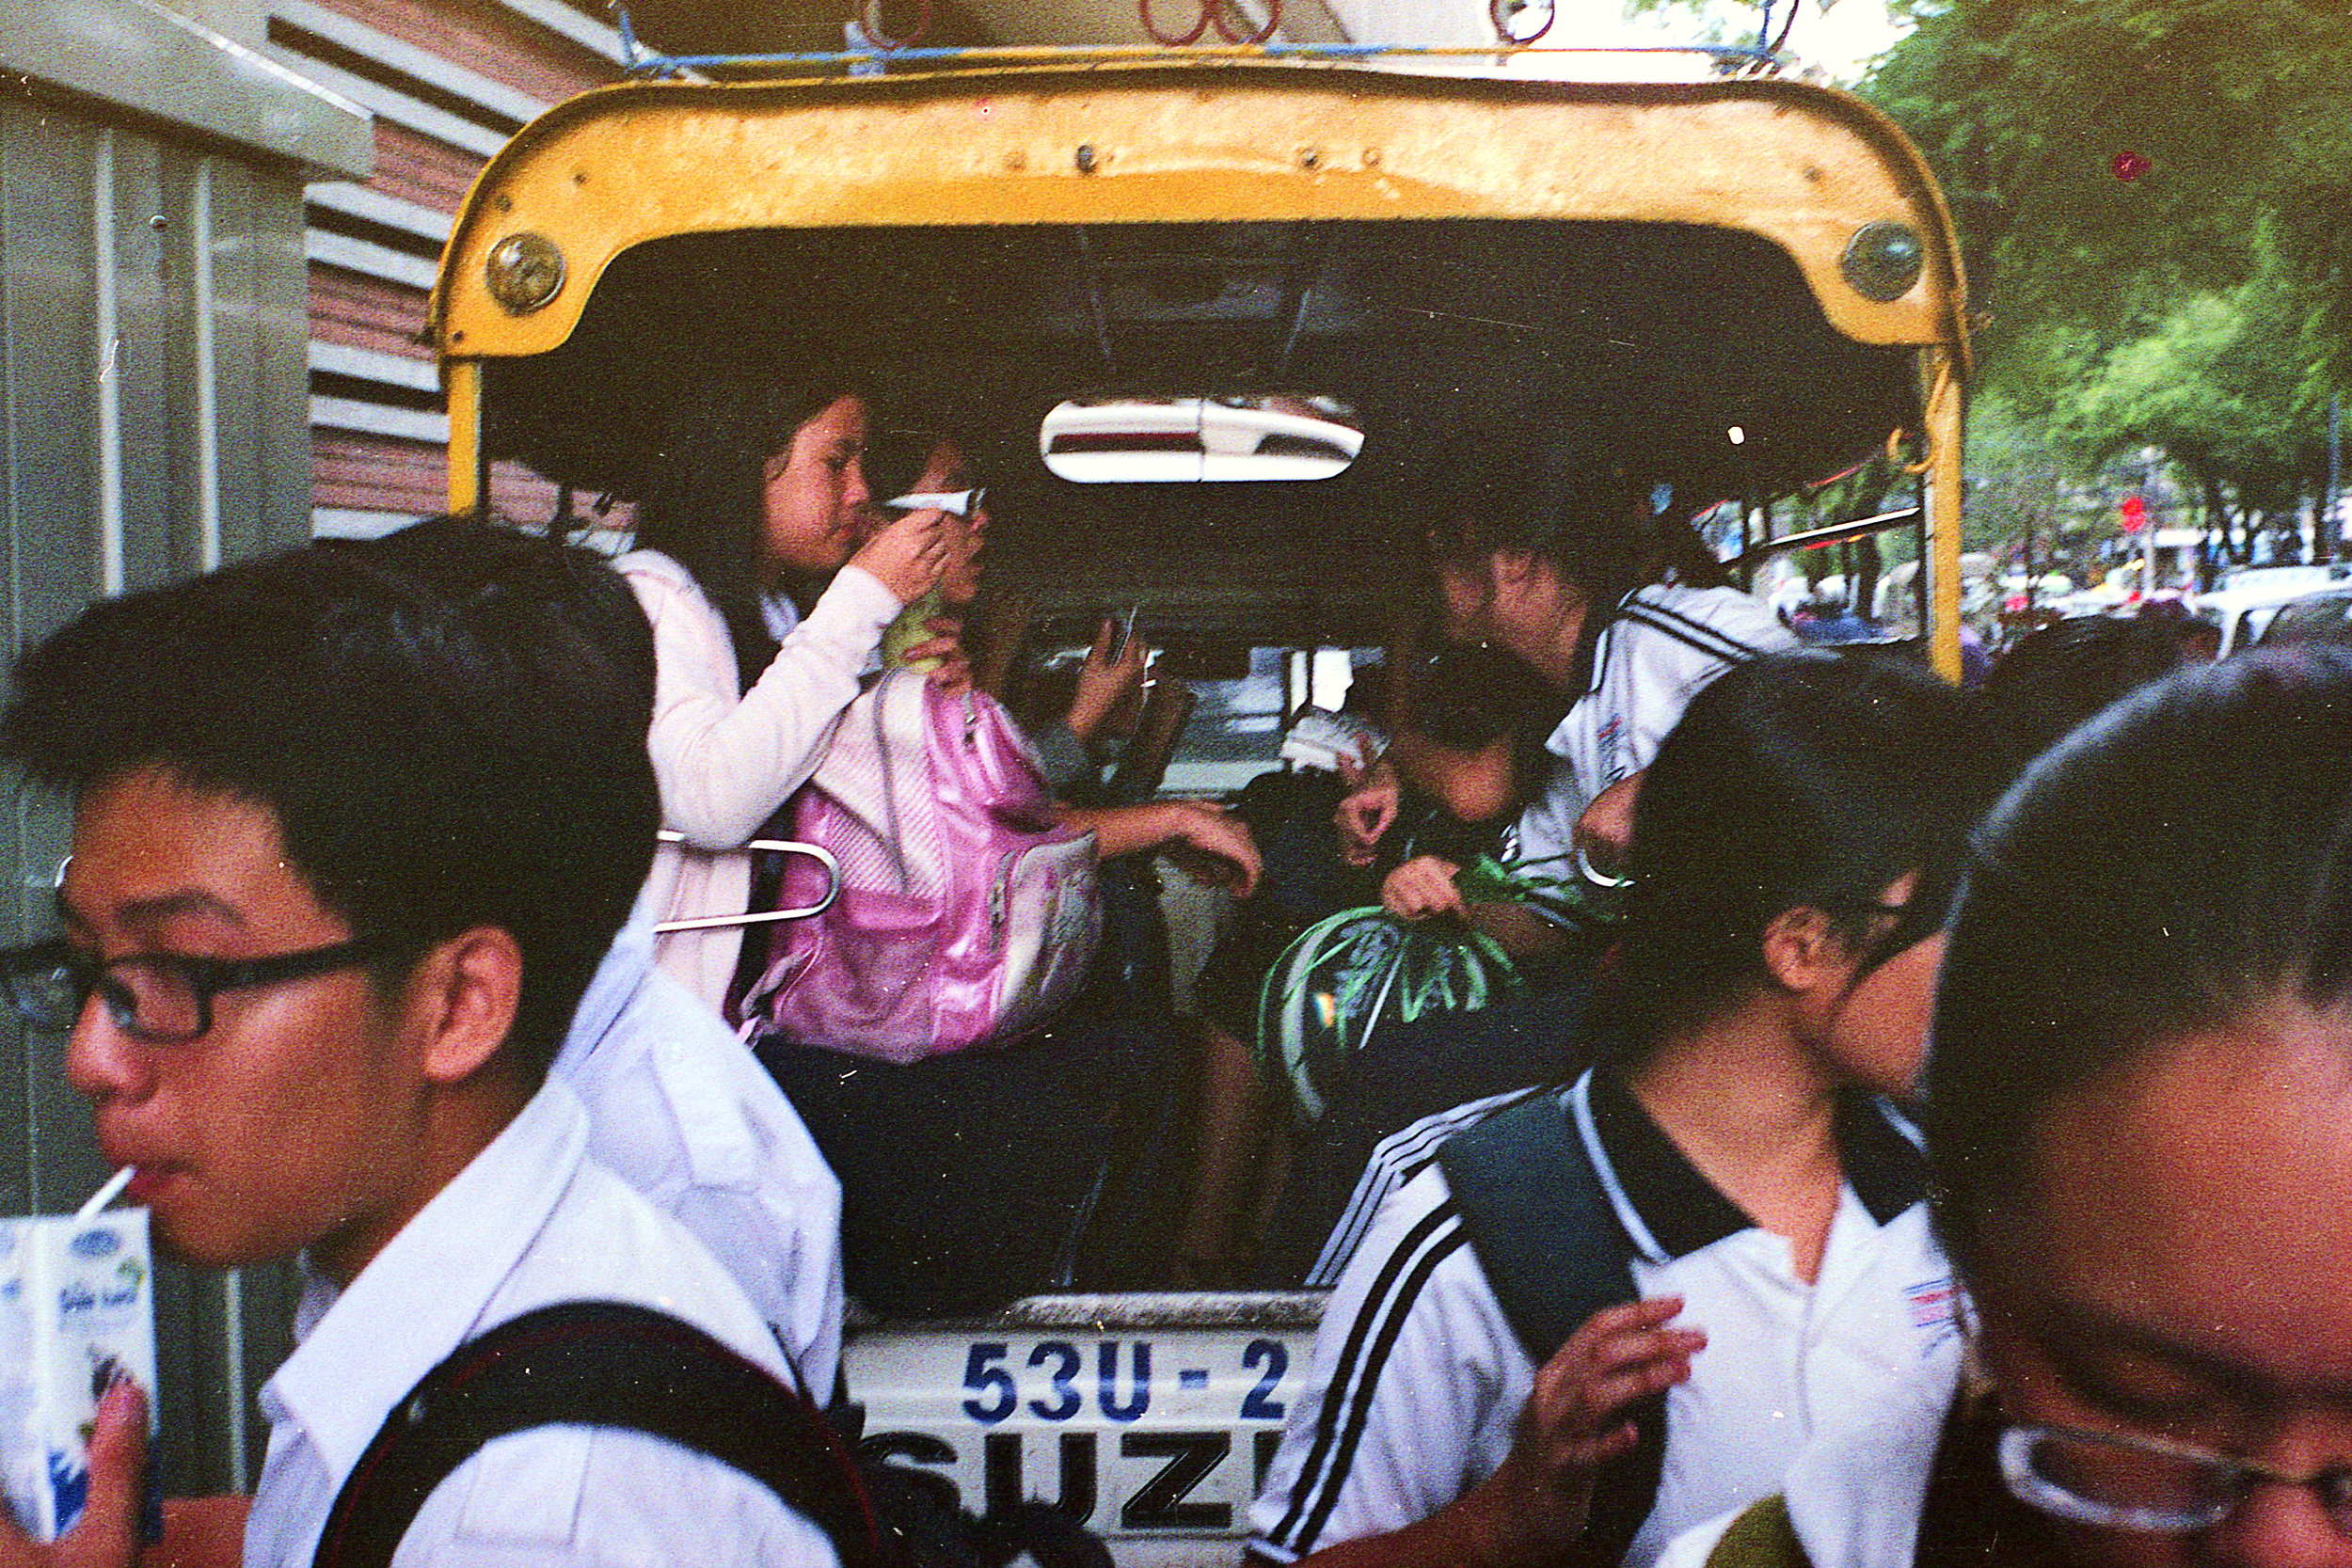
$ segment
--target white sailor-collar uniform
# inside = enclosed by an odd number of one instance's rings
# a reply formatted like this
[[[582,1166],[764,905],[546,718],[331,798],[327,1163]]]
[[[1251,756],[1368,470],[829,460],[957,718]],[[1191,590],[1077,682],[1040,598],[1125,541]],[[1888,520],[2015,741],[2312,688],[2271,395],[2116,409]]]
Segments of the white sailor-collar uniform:
[[[262,1391],[261,1406],[272,1424],[268,1458],[247,1523],[244,1560],[248,1568],[306,1568],[336,1493],[394,1404],[431,1369],[466,1340],[524,1311],[569,1300],[612,1300],[651,1307],[691,1323],[780,1376],[782,1355],[743,1292],[699,1243],[586,1154],[587,1119],[574,1095],[550,1082],[480,1155],[400,1230],[345,1291],[310,1275],[296,1321],[298,1347]],[[716,1461],[640,1433],[551,1426],[500,1438],[465,1464],[426,1501],[394,1560],[401,1568],[464,1563],[487,1568],[627,1565],[777,1564],[823,1568],[838,1561],[823,1533],[761,1486]]]
[[[796,1111],[746,1047],[704,1002],[654,963],[650,911],[643,907],[617,939],[589,985],[550,1073],[579,1095],[590,1117],[590,1156],[612,1170],[694,1235],[739,1282],[787,1351],[799,1380],[820,1405],[835,1395],[842,1336],[843,1292],[840,1253],[841,1187]]]
[[[1856,1098],[1838,1117],[1845,1181],[1817,1280],[1808,1287],[1792,1273],[1786,1241],[1758,1228],[1692,1167],[1613,1071],[1598,1071],[1557,1091],[1633,1247],[1632,1273],[1643,1296],[1682,1294],[1685,1322],[1708,1333],[1689,1382],[1669,1393],[1664,1465],[1656,1503],[1625,1560],[1645,1566],[1677,1532],[1777,1489],[1789,1458],[1808,1441],[1911,1412],[1931,1434],[1954,1390],[1960,1356],[1951,1275],[1926,1225],[1923,1162],[1905,1124],[1882,1103]],[[1495,1471],[1508,1452],[1534,1370],[1496,1301],[1452,1201],[1441,1167],[1428,1165],[1389,1199],[1343,1275],[1319,1328],[1311,1369],[1251,1517],[1254,1552],[1285,1562],[1336,1543],[1396,1530],[1437,1513]]]
[[[1543,794],[1518,818],[1517,854],[1538,862],[1568,853],[1577,818],[1600,792],[1646,768],[1695,693],[1736,663],[1799,646],[1796,638],[1754,596],[1728,587],[1705,589],[1667,582],[1636,589],[1620,601],[1596,639],[1589,683],[1545,742],[1553,763]]]

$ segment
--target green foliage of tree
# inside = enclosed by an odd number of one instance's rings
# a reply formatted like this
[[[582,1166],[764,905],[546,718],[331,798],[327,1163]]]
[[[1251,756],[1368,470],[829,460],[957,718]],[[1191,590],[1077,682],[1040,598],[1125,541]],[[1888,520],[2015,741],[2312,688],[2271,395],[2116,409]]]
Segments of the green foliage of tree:
[[[2054,430],[2042,420],[2026,417],[1995,396],[1979,402],[1970,414],[1964,467],[1968,490],[1962,547],[1992,554],[2005,569],[2035,578],[2054,570],[2085,586],[2096,580],[2107,563],[2101,556],[2101,546],[2118,538],[2117,503],[2124,493],[2141,488],[2139,473],[2123,474],[2123,465],[2113,460],[2088,471],[2063,432]],[[2136,448],[2128,461],[2137,466]]]
[[[2267,247],[2276,279],[2327,317],[2319,341],[2339,377],[2352,367],[2352,318],[2343,295],[2352,274],[2352,9],[2341,0],[1954,0],[1918,14],[1916,29],[1883,60],[1864,89],[1919,140],[1952,196],[1993,318],[1985,344],[2008,376],[2028,382],[2042,367],[2033,340],[2056,323],[2088,329],[2111,341],[2159,320],[2182,293],[2231,288],[2254,275]]]
[[[2221,529],[2236,560],[2248,560],[2258,518],[2290,515],[2324,483],[2327,386],[2309,312],[2266,272],[2233,288],[2186,295],[2150,331],[2112,348],[2090,372],[2075,397],[2054,411],[2054,437],[2085,468],[2094,468],[2128,447],[2157,446],[2192,481],[2203,499],[2207,523]]]
[[[2120,451],[2156,446],[2195,481],[2213,522],[2236,525],[2233,549],[2244,550],[2255,515],[2290,509],[2320,488],[2328,397],[2352,386],[2352,7],[2344,0],[1915,0],[1917,28],[1887,55],[1864,89],[1922,145],[1954,205],[1977,301],[1985,387],[2079,474],[2093,474]]]

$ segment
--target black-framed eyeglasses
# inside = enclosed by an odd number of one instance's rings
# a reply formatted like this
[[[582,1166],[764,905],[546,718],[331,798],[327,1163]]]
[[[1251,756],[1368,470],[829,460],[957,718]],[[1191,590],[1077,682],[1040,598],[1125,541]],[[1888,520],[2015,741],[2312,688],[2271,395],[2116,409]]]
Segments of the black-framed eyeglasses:
[[[60,939],[0,954],[0,984],[18,1017],[36,1030],[61,1032],[72,1028],[93,992],[100,996],[115,1027],[135,1038],[155,1044],[185,1043],[202,1037],[213,1025],[213,998],[221,991],[283,983],[368,962],[394,949],[393,939],[373,935],[307,950],[250,959],[226,960],[161,954],[135,954],[106,961]]]
[[[1957,903],[1959,890],[1957,878],[1923,873],[1908,898],[1899,905],[1872,900],[1862,907],[1866,912],[1891,918],[1891,922],[1866,944],[1871,956],[1871,967],[1883,963],[1945,929]]]
[[[2054,1516],[2097,1527],[2162,1534],[2187,1534],[2212,1528],[2233,1515],[2258,1483],[2314,1490],[2335,1531],[2352,1540],[2352,1465],[2339,1462],[2305,1476],[2289,1475],[2249,1461],[2160,1439],[2047,1425],[2011,1425],[1999,1436],[1998,1456],[2004,1481],[2017,1498]]]

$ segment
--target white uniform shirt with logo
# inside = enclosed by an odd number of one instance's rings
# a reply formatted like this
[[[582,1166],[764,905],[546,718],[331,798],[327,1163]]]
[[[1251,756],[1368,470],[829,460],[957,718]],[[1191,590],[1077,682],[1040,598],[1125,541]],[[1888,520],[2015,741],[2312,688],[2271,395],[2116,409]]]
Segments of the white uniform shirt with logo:
[[[1901,1420],[1884,1422],[1856,1436],[1841,1433],[1841,1442],[1811,1444],[1792,1461],[1782,1488],[1789,1523],[1812,1568],[1913,1568],[1922,1528],[1922,1516],[1943,1432]],[[1704,1568],[1740,1513],[1734,1511],[1677,1536],[1660,1558],[1655,1568]]]
[[[1596,641],[1590,682],[1545,743],[1554,761],[1544,795],[1523,812],[1518,826],[1518,855],[1534,861],[1564,856],[1571,849],[1574,824],[1592,800],[1608,787],[1647,768],[1663,737],[1678,721],[1692,696],[1737,662],[1798,647],[1798,641],[1759,599],[1732,588],[1701,589],[1659,583],[1628,594]]]
[[[1881,1104],[1856,1100],[1839,1118],[1846,1179],[1817,1279],[1809,1286],[1793,1274],[1785,1240],[1756,1227],[1688,1164],[1613,1073],[1588,1074],[1558,1094],[1633,1246],[1632,1275],[1643,1296],[1683,1295],[1683,1322],[1708,1333],[1689,1382],[1669,1392],[1663,1467],[1657,1498],[1625,1561],[1645,1568],[1677,1532],[1778,1489],[1790,1458],[1803,1446],[1912,1411],[1931,1434],[1950,1400],[1960,1362],[1950,1274],[1926,1225],[1923,1162],[1904,1125]],[[1507,1454],[1535,1371],[1488,1285],[1437,1164],[1409,1180],[1383,1208],[1335,1291],[1318,1333],[1312,1366],[1251,1517],[1254,1552],[1285,1562],[1341,1542],[1395,1531],[1438,1513],[1494,1472]]]
[[[654,964],[649,910],[641,908],[593,977],[550,1074],[579,1095],[591,1118],[590,1153],[693,1234],[731,1273],[770,1324],[807,1391],[822,1405],[835,1395],[842,1331],[843,1290],[839,1244],[841,1189],[800,1117],[750,1052],[699,997]]]
[[[785,1373],[780,1352],[744,1293],[700,1244],[587,1154],[588,1122],[575,1096],[550,1082],[488,1147],[407,1224],[344,1291],[311,1275],[296,1321],[298,1346],[260,1395],[272,1427],[267,1461],[246,1526],[246,1568],[306,1568],[336,1494],[389,1411],[425,1372],[473,1336],[532,1308],[571,1300],[612,1300],[652,1307],[694,1324],[775,1374]],[[550,1426],[497,1439],[462,1465],[427,1499],[393,1560],[398,1568],[461,1563],[513,1568],[743,1564],[830,1568],[838,1560],[824,1534],[762,1486],[716,1461],[640,1433]]]

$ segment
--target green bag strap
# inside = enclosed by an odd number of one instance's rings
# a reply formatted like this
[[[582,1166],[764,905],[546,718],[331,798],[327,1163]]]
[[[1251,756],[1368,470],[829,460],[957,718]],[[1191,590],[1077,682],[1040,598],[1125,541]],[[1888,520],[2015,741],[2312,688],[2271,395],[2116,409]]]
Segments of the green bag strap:
[[[1630,1265],[1634,1252],[1568,1114],[1565,1091],[1537,1095],[1447,1140],[1437,1153],[1455,1207],[1499,1307],[1534,1365],[1540,1369],[1595,1311],[1639,1299]],[[1665,1418],[1663,1396],[1653,1396],[1632,1407],[1639,1436],[1633,1449],[1606,1465],[1596,1487],[1585,1540],[1617,1557],[1629,1545],[1655,1504],[1662,1469]]]
[[[1810,1568],[1809,1560],[1793,1528],[1785,1496],[1776,1494],[1761,1499],[1742,1512],[1721,1538],[1707,1560],[1708,1568]]]

